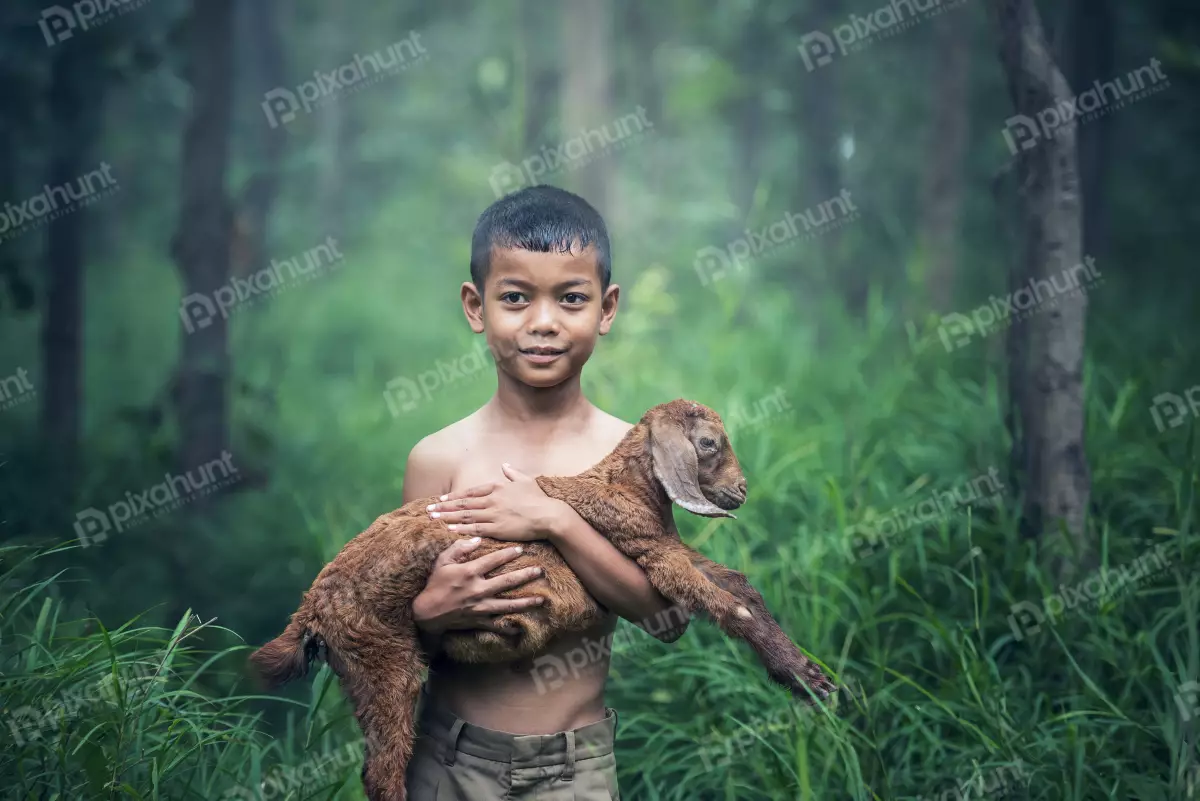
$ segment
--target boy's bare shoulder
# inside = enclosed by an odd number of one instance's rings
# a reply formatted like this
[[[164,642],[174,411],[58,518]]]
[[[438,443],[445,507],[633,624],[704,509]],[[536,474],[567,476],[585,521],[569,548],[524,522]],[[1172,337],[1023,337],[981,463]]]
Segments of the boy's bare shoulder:
[[[595,407],[594,429],[596,439],[608,445],[608,451],[612,450],[635,425],[622,420]]]
[[[452,480],[462,459],[465,443],[471,441],[478,427],[478,411],[423,438],[413,447],[409,455],[405,471],[403,499],[406,503],[412,499],[443,494],[450,490]]]

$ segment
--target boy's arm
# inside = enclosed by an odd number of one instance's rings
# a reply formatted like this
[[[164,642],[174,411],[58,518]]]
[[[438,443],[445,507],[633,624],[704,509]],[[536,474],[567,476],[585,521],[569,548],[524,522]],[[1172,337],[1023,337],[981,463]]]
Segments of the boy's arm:
[[[442,494],[448,489],[449,479],[433,444],[427,437],[416,444],[408,456],[402,483],[402,503],[406,504],[415,499]],[[440,635],[422,629],[418,622],[418,631],[422,641],[430,654],[436,653],[440,643]]]
[[[569,505],[560,501],[561,508],[550,526],[549,540],[558,550],[591,595],[604,607],[638,626],[663,642],[669,643],[678,639],[686,630],[689,620],[686,610],[676,607],[656,590],[638,564],[621,552],[605,537],[598,532]],[[670,519],[670,530],[674,534],[674,521]]]

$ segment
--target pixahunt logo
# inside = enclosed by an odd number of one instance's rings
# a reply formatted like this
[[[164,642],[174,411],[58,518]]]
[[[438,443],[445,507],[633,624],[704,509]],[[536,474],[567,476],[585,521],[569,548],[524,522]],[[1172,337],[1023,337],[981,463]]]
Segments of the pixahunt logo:
[[[842,56],[862,49],[871,42],[896,35],[920,23],[965,3],[965,0],[893,0],[888,4],[880,7],[865,15],[851,14],[847,22],[832,29],[833,37],[821,31],[813,31],[802,36],[798,48],[809,73],[832,62],[836,53]]]
[[[581,130],[577,135],[563,141],[556,147],[543,146],[539,152],[524,159],[519,166],[506,161],[493,166],[489,180],[497,199],[526,186],[536,185],[545,176],[565,170],[569,171],[581,168],[610,151],[623,148],[653,129],[653,123],[647,119],[645,107],[637,106],[636,113],[626,114],[613,122],[611,132],[609,124]]]
[[[18,368],[15,374],[0,379],[0,412],[9,409],[33,399],[36,393],[32,384],[29,380],[27,371],[23,368]]]
[[[858,217],[858,208],[853,204],[848,190],[843,189],[838,195],[798,213],[788,212],[784,217],[757,230],[745,229],[743,237],[734,240],[724,247],[708,246],[697,251],[693,265],[703,285],[723,279],[731,268],[741,272],[757,258],[770,251],[840,228]]]
[[[106,162],[101,162],[100,167],[72,181],[56,186],[44,185],[43,191],[17,204],[6,202],[0,213],[0,242],[14,238],[21,233],[53,221],[118,190],[116,179],[111,174],[111,166]]]
[[[1025,115],[1016,115],[1007,119],[1003,135],[1012,155],[1035,147],[1041,140],[1053,138],[1062,127],[1077,123],[1086,123],[1123,108],[1127,105],[1168,88],[1169,80],[1161,68],[1161,61],[1152,57],[1148,66],[1140,67],[1127,73],[1128,87],[1124,85],[1122,77],[1108,82],[1094,81],[1092,87],[1039,112],[1032,118]]]
[[[1049,307],[1054,308],[1061,299],[1081,294],[1088,285],[1097,286],[1104,282],[1092,256],[1085,256],[1083,262],[1061,271],[1048,279],[1031,279],[1027,285],[1002,297],[990,296],[988,303],[974,309],[969,316],[958,313],[943,316],[938,329],[938,334],[947,352],[969,344],[973,336],[984,336],[1007,327]],[[1058,280],[1061,275],[1062,285]]]
[[[236,277],[210,294],[198,293],[189,294],[182,299],[179,311],[185,330],[189,333],[208,327],[217,315],[227,320],[231,308],[250,306],[262,299],[314,279],[341,262],[344,255],[337,249],[337,240],[327,235],[325,243],[311,248],[298,256],[280,261],[275,260],[244,279]]]
[[[409,36],[385,48],[366,55],[359,55],[329,71],[314,70],[312,80],[306,81],[291,89],[279,87],[265,93],[261,106],[271,128],[292,122],[301,110],[307,113],[342,92],[356,92],[428,60],[428,56],[416,32],[410,32]]]
[[[433,367],[418,374],[415,381],[407,376],[398,376],[385,384],[384,399],[392,417],[398,417],[417,408],[424,401],[428,401],[439,388],[460,381],[474,379],[486,374],[485,369],[496,360],[494,352],[491,362],[484,358],[484,353],[490,351],[486,338],[480,337],[466,354],[451,360],[436,360]]]
[[[39,26],[48,47],[52,47],[59,42],[72,38],[76,29],[85,31],[100,26],[120,16],[147,4],[150,0],[81,0],[72,5],[69,9],[59,5],[50,6],[42,11]]]
[[[237,469],[232,463],[232,455],[227,451],[222,451],[222,456],[186,473],[176,475],[164,474],[164,481],[136,493],[126,492],[123,500],[116,501],[103,510],[92,507],[77,513],[74,528],[84,548],[103,542],[114,528],[118,533],[169,513],[197,499],[211,494],[236,482],[239,478]]]
[[[894,509],[878,518],[848,528],[846,533],[852,535],[855,552],[859,558],[865,558],[882,549],[891,547],[900,534],[910,529],[932,525],[940,520],[947,519],[957,512],[969,506],[995,506],[1001,499],[1004,487],[996,467],[990,467],[986,473],[964,482],[961,486],[932,493],[918,503]]]

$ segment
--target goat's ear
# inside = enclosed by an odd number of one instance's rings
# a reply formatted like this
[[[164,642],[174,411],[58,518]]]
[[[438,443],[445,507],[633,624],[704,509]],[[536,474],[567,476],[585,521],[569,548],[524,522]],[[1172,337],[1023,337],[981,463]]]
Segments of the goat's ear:
[[[669,418],[660,417],[652,422],[649,427],[650,449],[654,474],[672,501],[693,514],[709,517],[733,517],[735,516],[710,502],[703,494],[699,486],[698,461],[694,447],[679,424]]]

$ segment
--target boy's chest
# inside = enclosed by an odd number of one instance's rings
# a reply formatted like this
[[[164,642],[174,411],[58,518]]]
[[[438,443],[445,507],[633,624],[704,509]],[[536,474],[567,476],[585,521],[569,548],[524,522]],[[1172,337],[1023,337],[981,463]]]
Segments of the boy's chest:
[[[546,475],[569,476],[584,472],[607,456],[614,444],[579,440],[568,443],[558,443],[554,447],[535,449],[512,444],[481,443],[464,447],[449,490],[459,491],[490,482],[506,481],[500,466],[506,462],[518,470],[530,476]]]

